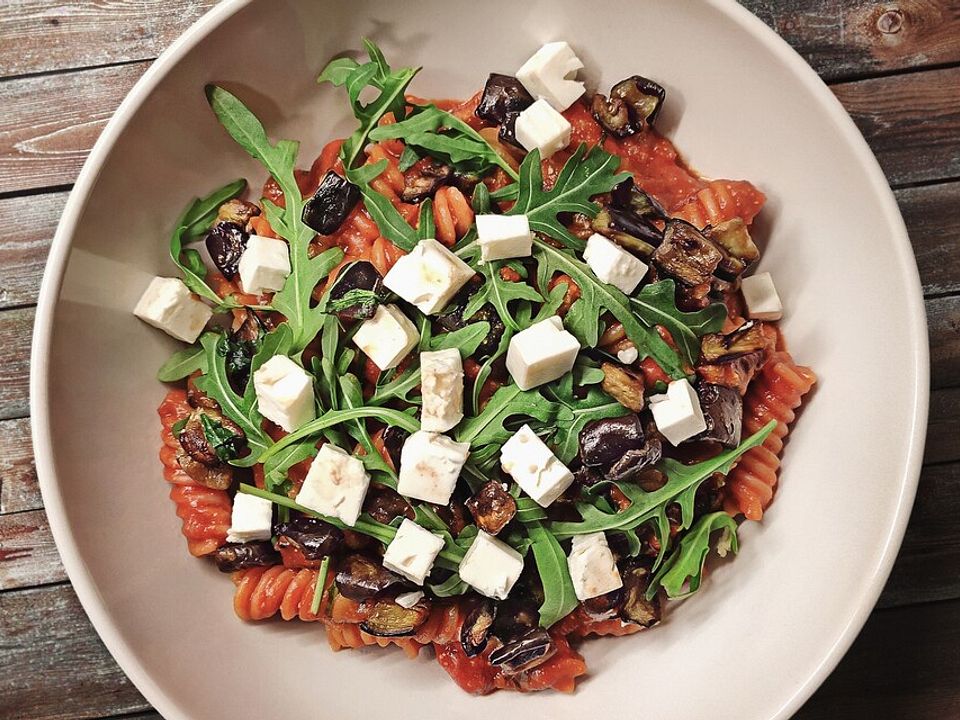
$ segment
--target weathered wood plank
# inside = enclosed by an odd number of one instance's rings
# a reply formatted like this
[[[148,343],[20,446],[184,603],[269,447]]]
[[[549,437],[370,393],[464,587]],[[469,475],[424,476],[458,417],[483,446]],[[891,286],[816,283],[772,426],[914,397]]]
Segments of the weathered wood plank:
[[[957,682],[960,672],[960,601],[946,602],[878,611],[873,614],[850,651],[824,685],[796,716],[796,720],[835,720],[839,718],[882,718],[886,720],[941,720],[960,716],[960,687]]]
[[[27,416],[28,410],[29,361],[33,322],[35,313],[34,308],[21,308],[0,312],[0,420]]]
[[[149,706],[112,659],[94,631],[69,584],[34,589],[0,593],[0,658],[4,670],[0,675],[0,717],[16,720],[65,720],[79,718],[92,718],[150,710]]]
[[[128,91],[150,63],[137,63],[127,65],[0,82],[0,106],[5,110],[0,116],[0,193],[67,184],[73,182],[82,164],[107,121]]]
[[[52,536],[44,510],[33,510],[0,516],[0,591],[60,582],[67,578]]]
[[[931,388],[952,387],[960,385],[960,296],[947,296],[926,301],[930,343],[931,375]]]
[[[165,0],[161,8],[155,0],[97,0],[90,2],[66,4],[49,0],[14,0],[0,5],[0,46],[16,51],[5,52],[0,72],[4,76],[19,75],[153,59],[214,4],[216,0]]]
[[[0,514],[19,512],[42,508],[42,503],[33,456],[29,418],[20,418],[15,420],[0,421]]]
[[[959,177],[960,173],[960,91],[960,67],[891,76],[835,85],[831,88],[851,115],[880,161],[889,181],[892,185]]]
[[[900,2],[879,2],[871,0],[740,0],[743,4],[773,28],[806,59],[824,79],[859,77],[871,73],[929,66],[960,61],[960,4],[955,0],[907,0]]]
[[[943,463],[960,461],[960,413],[960,388],[948,388],[931,392],[929,418],[924,459],[925,463]]]
[[[50,244],[68,194],[66,192],[9,198],[0,200],[0,227],[4,228],[4,233],[0,235],[0,308],[35,303]]]
[[[936,294],[960,292],[960,189],[960,182],[945,183],[897,190],[895,194],[909,232],[925,293]]]
[[[960,565],[960,533],[956,521],[960,508],[960,463],[924,467],[914,507],[904,540],[889,580],[879,600],[879,607],[889,607],[941,600],[960,598],[960,574],[956,570]]]

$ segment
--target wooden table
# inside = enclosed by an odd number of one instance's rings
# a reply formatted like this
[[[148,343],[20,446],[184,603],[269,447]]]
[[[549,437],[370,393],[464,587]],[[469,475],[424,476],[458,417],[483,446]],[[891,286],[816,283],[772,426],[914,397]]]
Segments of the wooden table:
[[[919,264],[928,311],[932,366],[931,419],[919,492],[902,551],[878,605],[857,642],[829,680],[800,713],[799,718],[960,718],[960,205],[960,0],[841,0],[748,0],[745,4],[802,53],[846,106],[880,160],[904,213]],[[28,412],[28,364],[34,305],[50,239],[75,176],[109,116],[152,59],[213,4],[213,0],[98,0],[94,1],[8,0],[0,4],[0,391],[0,718],[158,718],[111,658],[92,629],[65,576],[45,518],[32,460]]]

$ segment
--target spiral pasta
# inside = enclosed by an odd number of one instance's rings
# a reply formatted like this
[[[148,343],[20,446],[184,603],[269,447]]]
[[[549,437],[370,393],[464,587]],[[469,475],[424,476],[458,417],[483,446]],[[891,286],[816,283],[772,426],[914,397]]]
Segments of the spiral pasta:
[[[687,221],[699,228],[709,225],[716,225],[734,218],[740,218],[749,225],[765,203],[765,196],[751,184],[744,181],[712,180],[689,200],[674,211],[673,216]]]
[[[771,420],[777,420],[777,426],[761,446],[749,450],[727,477],[726,486],[728,492],[725,507],[732,514],[742,513],[749,520],[760,520],[773,495],[780,465],[779,458],[789,427],[804,396],[816,382],[816,377],[809,368],[795,364],[789,353],[781,351],[773,354],[750,386],[744,399],[743,429],[745,434],[757,432]]]
[[[320,615],[326,611],[328,601],[325,593],[318,613],[313,613],[311,607],[315,592],[318,570],[306,568],[297,570],[279,566],[258,567],[234,573],[236,588],[234,599],[234,611],[240,619],[250,621],[264,620],[278,614],[285,620],[317,621]],[[333,577],[328,573],[327,588]]]
[[[437,240],[447,246],[452,246],[459,238],[464,236],[470,228],[474,220],[474,212],[462,192],[456,187],[448,186],[439,189],[435,194],[433,206]]]

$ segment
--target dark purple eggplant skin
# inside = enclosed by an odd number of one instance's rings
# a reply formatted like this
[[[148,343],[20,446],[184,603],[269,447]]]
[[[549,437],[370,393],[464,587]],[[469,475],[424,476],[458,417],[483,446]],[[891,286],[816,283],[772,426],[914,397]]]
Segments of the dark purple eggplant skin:
[[[367,513],[376,521],[385,524],[389,524],[399,517],[404,517],[411,520],[415,519],[415,513],[409,502],[402,496],[391,488],[373,483],[369,489],[363,503],[363,512]]]
[[[384,568],[379,562],[360,554],[350,554],[341,563],[335,581],[338,591],[347,598],[353,600],[366,600],[389,587],[407,585],[406,581],[400,576]]]
[[[380,297],[384,296],[382,278],[372,263],[365,261],[355,261],[340,270],[333,286],[330,291],[330,302],[341,300],[351,290],[368,290]],[[379,304],[377,300],[359,303],[337,310],[336,314],[343,320],[365,320],[373,317]]]
[[[215,265],[225,278],[231,280],[237,275],[239,260],[247,245],[249,235],[240,225],[230,222],[220,222],[209,231],[205,240],[206,248]]]
[[[307,560],[320,560],[324,557],[335,554],[343,549],[345,542],[343,531],[317,518],[306,516],[299,516],[282,523],[277,523],[274,528],[274,533],[277,537],[278,546],[293,546],[299,549]]]
[[[487,645],[491,631],[497,615],[497,605],[491,600],[487,598],[477,598],[466,615],[461,626],[460,641],[466,657],[474,657],[483,652]]]
[[[489,657],[489,664],[500,667],[505,674],[514,674],[530,670],[540,665],[547,660],[556,652],[556,648],[549,633],[543,628],[534,628],[519,638],[493,651]]]
[[[669,217],[665,209],[655,199],[640,188],[636,186],[634,179],[630,177],[616,185],[611,192],[611,205],[630,212],[636,216],[648,220],[657,220],[666,221]]]
[[[723,256],[719,249],[691,224],[682,220],[672,219],[666,223],[662,244],[657,248],[652,257],[653,263],[662,274],[672,277],[688,287],[710,282]]]
[[[402,428],[395,426],[388,426],[384,431],[382,437],[384,447],[395,468],[399,468],[400,464],[400,458],[402,447],[410,433]]]
[[[484,305],[472,316],[467,321],[463,321],[463,313],[472,295],[478,290],[480,286],[469,283],[466,287],[458,293],[448,306],[447,310],[435,318],[438,325],[447,332],[458,330],[470,324],[483,321],[489,323],[490,329],[488,334],[478,347],[475,357],[479,359],[489,357],[497,350],[506,328],[501,318],[491,304]]]
[[[659,461],[662,455],[662,445],[660,437],[647,437],[644,447],[626,451],[621,458],[612,465],[607,472],[608,479],[617,482],[637,482],[642,471]]]
[[[701,383],[697,389],[701,407],[707,427],[705,431],[699,435],[697,439],[718,442],[727,447],[735,447],[740,444],[742,432],[743,404],[742,398],[736,389],[712,384]]]
[[[303,223],[321,235],[329,235],[336,231],[341,225],[360,198],[359,188],[348,181],[333,170],[327,172],[313,196],[305,202],[301,218]]]
[[[475,111],[476,116],[492,124],[503,125],[509,113],[513,113],[514,117],[533,103],[534,99],[518,80],[512,76],[495,73],[491,73],[487,80],[479,103]]]
[[[609,468],[629,451],[643,448],[645,444],[645,434],[639,416],[634,413],[619,417],[601,419],[588,423],[580,433],[579,438],[580,456],[584,466],[593,467]]]
[[[212,556],[217,568],[222,572],[231,572],[256,567],[273,566],[281,563],[282,559],[270,541],[255,541],[244,543],[227,543],[216,550]]]

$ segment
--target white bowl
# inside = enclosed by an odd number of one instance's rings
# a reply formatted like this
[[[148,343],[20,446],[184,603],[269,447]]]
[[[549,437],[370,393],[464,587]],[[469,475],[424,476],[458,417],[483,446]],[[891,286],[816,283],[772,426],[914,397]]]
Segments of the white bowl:
[[[888,575],[908,518],[920,466],[928,397],[928,355],[920,284],[902,220],[879,167],[846,113],[809,67],[765,25],[733,2],[585,2],[581,1],[485,2],[224,2],[196,24],[155,63],[125,100],[95,147],[72,193],[52,248],[37,315],[32,373],[32,411],[38,474],[54,534],[76,592],[111,652],[150,702],[169,720],[321,717],[478,718],[529,716],[579,719],[590,716],[785,718],[798,708],[836,664],[863,624]],[[340,90],[314,85],[315,74],[334,53],[358,46],[361,35],[372,36],[396,64],[423,64],[412,91],[421,96],[466,96],[481,87],[489,71],[511,72],[544,40],[569,38],[585,61],[588,84],[602,88],[636,71],[665,82],[669,95],[661,126],[705,175],[750,178],[770,197],[758,225],[767,242],[761,267],[774,273],[787,310],[783,326],[797,360],[814,367],[821,383],[788,445],[780,490],[763,523],[742,528],[742,554],[713,573],[698,596],[677,608],[662,626],[633,638],[590,641],[583,648],[592,673],[575,694],[466,696],[432,660],[407,661],[399,651],[331,653],[318,626],[275,623],[244,625],[232,615],[230,579],[188,555],[159,465],[157,406],[165,391],[153,374],[176,343],[132,317],[131,309],[150,276],[174,271],[166,255],[168,231],[185,202],[241,174],[257,186],[265,175],[221,130],[203,99],[205,82],[225,82],[251,104],[273,136],[301,139],[305,166],[330,137],[347,135],[353,124]]]

